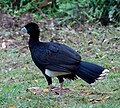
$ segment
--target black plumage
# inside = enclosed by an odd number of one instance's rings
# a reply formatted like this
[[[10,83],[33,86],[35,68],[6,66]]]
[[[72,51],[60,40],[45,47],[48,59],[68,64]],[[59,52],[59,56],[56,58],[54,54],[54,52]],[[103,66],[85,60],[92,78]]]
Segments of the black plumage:
[[[48,82],[48,84],[50,87],[49,89],[51,90],[52,79],[50,78],[56,76],[61,84],[61,91],[62,89],[63,78],[67,78],[73,80],[77,78],[77,76],[81,78],[85,81],[90,84],[95,82],[96,79],[100,79],[104,77],[108,71],[107,69],[103,68],[103,67],[89,62],[81,61],[81,56],[75,51],[71,48],[63,44],[58,43],[54,42],[40,42],[39,39],[39,33],[40,33],[38,25],[35,23],[28,23],[28,24],[24,26],[23,31],[24,32],[28,33],[30,36],[29,42],[29,46],[32,58],[37,67],[40,69],[45,76]],[[59,94],[62,95],[62,92]]]

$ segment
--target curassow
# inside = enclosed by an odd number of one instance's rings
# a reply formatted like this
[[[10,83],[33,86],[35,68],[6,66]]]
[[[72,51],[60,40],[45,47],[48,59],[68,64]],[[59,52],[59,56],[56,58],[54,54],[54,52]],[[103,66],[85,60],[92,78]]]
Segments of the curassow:
[[[27,33],[30,35],[29,44],[29,48],[31,53],[32,59],[37,67],[40,69],[46,78],[49,86],[49,94],[51,91],[52,80],[51,77],[57,77],[59,81],[60,85],[60,91],[59,95],[62,96],[62,88],[64,80],[64,78],[66,78],[72,80],[76,79],[79,77],[85,81],[90,84],[95,82],[95,80],[104,78],[107,72],[108,74],[109,70],[103,67],[93,63],[87,62],[81,60],[81,56],[75,51],[71,48],[63,44],[62,44],[55,42],[40,42],[39,40],[39,36],[40,32],[39,27],[36,23],[32,23],[32,22],[24,26],[25,27],[21,30],[25,33]]]

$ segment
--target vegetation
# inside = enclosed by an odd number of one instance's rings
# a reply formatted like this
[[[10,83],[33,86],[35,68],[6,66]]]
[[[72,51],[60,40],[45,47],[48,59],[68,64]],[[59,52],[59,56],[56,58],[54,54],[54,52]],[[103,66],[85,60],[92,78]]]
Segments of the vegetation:
[[[0,67],[0,108],[119,108],[120,106],[120,68],[120,26],[120,0],[57,0],[57,4],[60,8],[52,8],[48,4],[45,8],[40,8],[40,2],[35,2],[35,0],[1,0],[0,3]],[[83,60],[93,62],[101,65],[109,69],[111,71],[105,79],[96,82],[96,86],[91,87],[86,83],[80,79],[74,81],[70,81],[66,80],[64,84],[65,91],[63,101],[59,100],[57,90],[53,90],[50,100],[47,94],[47,84],[46,80],[40,71],[35,65],[32,61],[28,47],[28,35],[23,35],[20,30],[24,25],[25,20],[34,21],[38,23],[40,27],[40,41],[55,41],[63,43],[68,45],[74,49],[82,56]],[[58,87],[58,81],[55,77],[53,80],[53,86]],[[17,1],[19,5],[15,5]]]
[[[103,26],[104,25],[108,25],[110,23],[117,25],[120,25],[120,1],[118,0],[82,0],[62,0],[57,0],[57,4],[59,7],[58,9],[54,9],[50,9],[50,7],[46,8],[43,8],[41,11],[42,0],[8,0],[4,1],[1,1],[1,7],[4,7],[3,10],[8,11],[12,11],[11,14],[19,14],[29,12],[27,11],[35,13],[34,17],[35,16],[39,19],[43,17],[43,18],[47,17],[58,18],[58,20],[62,20],[62,22],[66,22],[72,24],[74,24],[80,22],[101,22]],[[47,7],[47,2],[46,5],[45,7]],[[54,10],[55,10],[57,11],[55,12]],[[14,8],[14,12],[13,10]],[[44,16],[43,14],[44,12]]]

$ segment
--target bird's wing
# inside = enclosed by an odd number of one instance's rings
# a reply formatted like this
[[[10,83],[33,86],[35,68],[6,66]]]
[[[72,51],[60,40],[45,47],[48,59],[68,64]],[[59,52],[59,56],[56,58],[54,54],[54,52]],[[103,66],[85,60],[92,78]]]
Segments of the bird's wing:
[[[44,64],[45,69],[48,69],[53,71],[66,72],[70,72],[75,70],[76,69],[76,65],[81,61],[81,58],[79,54],[75,51],[69,47],[65,45],[56,43],[48,43],[49,45],[44,49],[47,51],[43,52],[44,56],[40,62],[42,63],[40,64]],[[39,55],[38,60],[40,57]]]

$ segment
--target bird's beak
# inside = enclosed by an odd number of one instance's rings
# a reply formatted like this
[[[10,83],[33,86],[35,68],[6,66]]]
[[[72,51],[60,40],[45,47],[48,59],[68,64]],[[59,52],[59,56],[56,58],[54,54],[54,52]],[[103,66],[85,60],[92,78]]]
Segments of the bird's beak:
[[[28,32],[26,28],[24,26],[22,29],[22,32],[27,33]]]

